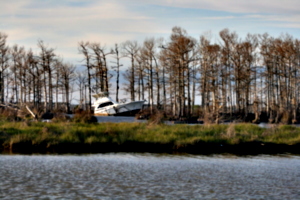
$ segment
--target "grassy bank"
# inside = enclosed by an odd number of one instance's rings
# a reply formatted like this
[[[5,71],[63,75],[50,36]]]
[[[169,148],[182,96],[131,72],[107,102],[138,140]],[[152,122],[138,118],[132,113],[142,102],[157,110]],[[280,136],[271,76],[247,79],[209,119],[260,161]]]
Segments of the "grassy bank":
[[[209,125],[151,125],[144,123],[94,123],[90,124],[86,123],[64,122],[51,123],[35,122],[0,122],[0,147],[2,151],[6,151],[26,153],[35,152],[44,153],[48,152],[69,153],[113,152],[167,152],[208,153],[237,153],[246,154],[269,153],[282,153],[287,152],[296,153],[300,153],[300,129],[294,126],[284,125],[279,125],[272,128],[265,129],[252,124]]]

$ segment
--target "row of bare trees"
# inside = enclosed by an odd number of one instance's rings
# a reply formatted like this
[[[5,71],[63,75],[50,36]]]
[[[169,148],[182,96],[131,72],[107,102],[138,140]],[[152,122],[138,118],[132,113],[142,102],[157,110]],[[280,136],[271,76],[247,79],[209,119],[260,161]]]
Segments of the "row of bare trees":
[[[179,27],[174,27],[168,40],[148,38],[141,44],[135,41],[127,41],[119,45],[115,44],[114,48],[109,49],[97,42],[78,42],[78,50],[83,58],[81,63],[85,68],[85,72],[75,73],[74,65],[64,63],[55,53],[55,49],[49,48],[42,41],[38,41],[39,54],[34,55],[31,50],[27,51],[16,45],[10,48],[6,44],[7,35],[0,33],[0,99],[2,103],[6,101],[33,102],[37,105],[43,104],[46,109],[53,110],[53,105],[60,100],[69,104],[72,92],[79,91],[80,103],[84,101],[91,109],[92,93],[105,92],[115,96],[116,100],[120,101],[120,90],[129,95],[132,101],[146,99],[151,110],[157,108],[174,117],[178,118],[195,116],[209,119],[218,122],[222,116],[237,117],[245,120],[252,116],[254,121],[259,121],[263,115],[270,122],[291,121],[297,121],[299,105],[300,51],[300,41],[287,34],[276,38],[266,34],[261,35],[249,34],[243,38],[239,37],[237,33],[225,29],[219,32],[219,41],[212,42],[209,35],[202,34],[198,40],[188,35],[187,31]],[[77,82],[77,87],[75,88],[72,82]]]
[[[34,54],[32,50],[25,50],[25,48],[17,45],[10,47],[6,44],[7,35],[3,33],[0,33],[0,100],[1,104],[17,103],[22,105],[27,104],[39,110],[46,111],[52,111],[59,108],[59,102],[66,102],[64,110],[67,112],[71,112],[70,103],[72,91],[71,83],[75,80],[75,66],[69,63],[65,63],[55,54],[55,50],[45,45],[43,41],[39,40],[37,45],[40,51],[38,54]]]

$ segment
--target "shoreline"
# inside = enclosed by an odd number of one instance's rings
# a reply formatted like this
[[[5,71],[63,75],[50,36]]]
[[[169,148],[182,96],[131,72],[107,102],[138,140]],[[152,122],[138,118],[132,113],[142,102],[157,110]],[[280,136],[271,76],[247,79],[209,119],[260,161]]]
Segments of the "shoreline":
[[[289,153],[294,154],[300,154],[300,127],[288,125],[280,125],[269,128],[264,128],[251,124],[205,125],[196,125],[192,126],[183,124],[173,125],[159,124],[153,125],[145,123],[86,123],[64,122],[49,123],[37,122],[0,122],[0,152],[19,153],[25,154],[38,153],[44,154],[51,153],[75,153],[79,154],[92,153],[127,152],[164,153],[175,154],[179,153],[198,154],[222,154],[226,153],[240,155],[275,154]]]
[[[300,154],[300,144],[290,145],[284,144],[264,143],[256,141],[237,144],[209,143],[201,141],[195,144],[183,146],[174,146],[174,144],[147,143],[135,142],[124,142],[123,144],[109,143],[96,143],[92,144],[72,143],[67,143],[55,145],[49,147],[45,146],[48,144],[33,145],[30,143],[18,143],[9,148],[0,148],[0,153],[23,154],[85,154],[108,153],[156,153],[179,154],[185,153],[190,154],[208,155],[213,154],[222,154],[245,155],[251,155],[268,154],[272,155],[277,154]]]

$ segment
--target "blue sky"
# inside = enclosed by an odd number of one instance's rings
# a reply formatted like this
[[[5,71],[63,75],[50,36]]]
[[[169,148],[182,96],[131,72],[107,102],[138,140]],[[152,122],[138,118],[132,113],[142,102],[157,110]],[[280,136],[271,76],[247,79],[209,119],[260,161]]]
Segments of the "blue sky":
[[[63,57],[65,61],[78,64],[82,57],[78,52],[78,42],[82,41],[99,42],[109,48],[113,47],[115,43],[121,43],[127,40],[136,40],[141,43],[147,38],[152,37],[158,38],[162,37],[167,40],[171,33],[172,27],[179,26],[187,30],[188,34],[198,40],[201,34],[211,33],[213,42],[219,42],[218,32],[225,28],[235,31],[242,37],[249,33],[268,33],[272,36],[277,37],[284,33],[288,33],[296,38],[300,39],[300,0],[294,0],[222,0],[145,0],[141,1],[135,0],[64,0],[60,1],[52,0],[0,0],[0,31],[8,35],[7,41],[9,45],[19,44],[27,49],[31,48],[36,51],[37,42],[40,38],[50,47],[55,48],[57,54]]]

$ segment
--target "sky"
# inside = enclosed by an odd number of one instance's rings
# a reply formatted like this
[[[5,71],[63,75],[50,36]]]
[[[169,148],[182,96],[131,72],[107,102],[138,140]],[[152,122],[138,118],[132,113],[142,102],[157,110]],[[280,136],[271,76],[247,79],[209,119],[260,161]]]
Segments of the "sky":
[[[163,38],[167,41],[174,26],[178,26],[186,30],[189,36],[199,40],[201,34],[209,35],[213,43],[220,43],[219,32],[226,28],[237,33],[242,39],[247,33],[256,34],[267,33],[275,38],[287,33],[300,40],[300,0],[294,0],[180,0],[59,0],[0,0],[0,31],[8,35],[7,42],[9,46],[17,45],[24,46],[27,50],[32,49],[34,53],[38,54],[37,42],[42,39],[49,48],[54,48],[56,55],[62,57],[64,61],[80,66],[84,57],[78,52],[78,43],[82,41],[97,42],[106,47],[108,52],[116,43],[120,44],[128,40],[137,40],[141,45],[146,38]]]
[[[110,49],[115,43],[119,44],[128,40],[136,40],[141,44],[146,39],[151,37],[168,39],[174,26],[178,26],[186,30],[189,35],[198,40],[201,34],[210,34],[213,42],[219,42],[218,33],[225,28],[236,32],[240,37],[244,37],[247,33],[256,34],[261,34],[266,32],[275,37],[288,33],[295,38],[300,38],[300,0],[294,0],[221,0],[131,0],[10,0],[0,0],[0,32],[8,34],[7,43],[11,46],[15,44],[37,52],[37,41],[42,40],[60,56],[66,61],[77,65],[83,59],[78,50],[78,43],[81,41],[98,42]]]

